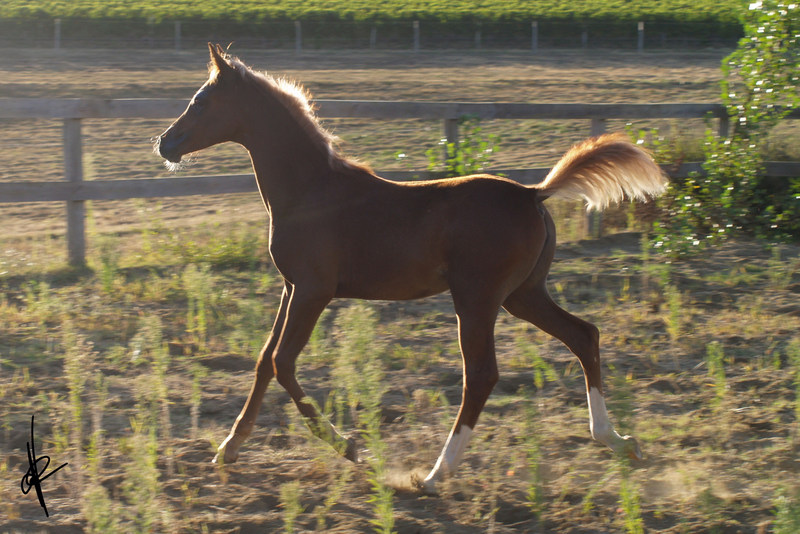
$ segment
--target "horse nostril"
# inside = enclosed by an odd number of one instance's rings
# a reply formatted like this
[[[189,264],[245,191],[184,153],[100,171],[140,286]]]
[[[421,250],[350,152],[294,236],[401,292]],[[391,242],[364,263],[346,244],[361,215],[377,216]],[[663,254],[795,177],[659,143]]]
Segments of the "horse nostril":
[[[182,154],[179,148],[185,139],[185,133],[177,134],[169,130],[166,131],[166,132],[157,138],[155,143],[154,148],[161,157],[173,162],[179,162]]]

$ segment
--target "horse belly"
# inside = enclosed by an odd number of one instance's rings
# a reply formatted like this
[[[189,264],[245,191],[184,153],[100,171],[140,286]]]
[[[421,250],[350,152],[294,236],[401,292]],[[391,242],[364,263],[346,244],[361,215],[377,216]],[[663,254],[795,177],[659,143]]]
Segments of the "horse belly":
[[[441,255],[432,246],[408,247],[391,246],[392,241],[385,241],[372,247],[361,247],[347,255],[341,266],[336,296],[340,297],[385,300],[405,300],[425,297],[439,293],[447,289],[445,262]]]

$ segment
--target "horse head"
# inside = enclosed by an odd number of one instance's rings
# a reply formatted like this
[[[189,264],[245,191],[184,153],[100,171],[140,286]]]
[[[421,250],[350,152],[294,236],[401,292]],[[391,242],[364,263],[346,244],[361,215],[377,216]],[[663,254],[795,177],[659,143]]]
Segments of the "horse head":
[[[210,60],[209,67],[209,78],[193,97],[184,112],[155,140],[154,151],[166,160],[168,166],[180,163],[184,155],[227,141],[237,141],[240,136],[240,106],[237,97],[240,77],[235,65],[230,62],[226,53],[220,46],[209,43]]]

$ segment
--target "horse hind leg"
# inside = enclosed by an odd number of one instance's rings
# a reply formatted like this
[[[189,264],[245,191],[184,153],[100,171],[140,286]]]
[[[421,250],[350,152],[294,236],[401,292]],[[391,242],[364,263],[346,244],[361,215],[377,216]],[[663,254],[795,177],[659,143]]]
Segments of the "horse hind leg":
[[[599,331],[595,326],[570,314],[555,303],[542,283],[529,287],[523,286],[508,297],[503,306],[511,314],[529,322],[563,342],[578,358],[584,372],[590,418],[590,431],[593,438],[611,448],[615,453],[628,456],[635,459],[642,459],[642,453],[636,440],[629,436],[620,436],[614,429],[609,419],[603,395],[599,349]]]

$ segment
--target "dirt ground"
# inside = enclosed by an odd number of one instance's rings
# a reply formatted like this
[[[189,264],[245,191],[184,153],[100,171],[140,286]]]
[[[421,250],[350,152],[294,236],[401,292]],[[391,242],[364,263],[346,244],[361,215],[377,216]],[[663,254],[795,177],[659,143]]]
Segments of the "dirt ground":
[[[559,248],[551,279],[551,292],[566,309],[599,325],[610,408],[621,426],[639,437],[646,460],[627,465],[590,439],[582,374],[575,358],[557,342],[503,314],[496,325],[501,377],[458,474],[444,485],[440,497],[421,496],[410,489],[411,476],[429,470],[442,447],[459,402],[461,378],[452,307],[447,295],[413,302],[375,302],[381,346],[413,354],[412,364],[391,356],[382,403],[382,434],[387,442],[396,531],[401,533],[626,532],[623,486],[632,483],[646,532],[769,532],[773,527],[779,492],[796,492],[799,469],[794,377],[787,348],[800,329],[800,246],[736,241],[697,257],[670,263],[644,255],[640,233],[625,232],[594,240],[570,239]],[[197,435],[192,436],[189,395],[191,376],[169,376],[172,425],[171,462],[162,454],[157,462],[160,514],[153,531],[256,533],[285,531],[288,511],[280,489],[300,480],[296,531],[367,532],[374,530],[367,465],[352,466],[309,437],[296,418],[288,396],[275,384],[269,389],[257,427],[237,463],[220,469],[210,463],[215,444],[225,436],[249,391],[254,355],[212,350],[195,358],[205,369]],[[247,63],[302,80],[317,98],[570,102],[716,102],[722,50],[635,53],[610,51],[470,52],[310,52],[298,57],[288,52],[236,50]],[[21,496],[18,485],[26,466],[27,415],[44,389],[67,396],[61,363],[24,356],[13,344],[32,342],[13,328],[10,307],[23,299],[25,283],[54,266],[52,242],[64,233],[62,205],[0,205],[4,234],[1,238],[0,286],[6,294],[0,326],[4,414],[0,470],[0,532],[83,532],[86,476],[59,472],[44,485],[51,517],[45,519],[33,493]],[[17,51],[0,57],[0,97],[190,97],[204,81],[205,52]],[[90,207],[94,235],[114,233],[127,240],[157,212],[163,224],[189,232],[192,226],[265,221],[261,200],[251,194],[228,197],[95,203]],[[166,176],[148,141],[166,127],[168,121],[84,121],[87,179]],[[425,150],[437,144],[440,124],[403,120],[380,126],[362,121],[331,121],[347,150],[383,170],[426,165]],[[1,121],[0,146],[5,158],[0,181],[60,180],[60,125],[39,121]],[[550,164],[572,142],[589,133],[584,122],[517,121],[485,126],[503,136],[497,167],[524,167]],[[109,381],[104,423],[107,451],[100,480],[113,498],[122,499],[128,456],[112,443],[131,437],[129,415],[134,411],[135,367],[118,369],[110,359],[99,366]],[[184,174],[197,175],[249,171],[245,152],[225,145],[202,153]],[[339,386],[328,362],[304,365],[301,357],[300,382],[319,403]],[[116,302],[113,321],[102,332],[128,340],[135,320],[154,305]],[[723,399],[719,400],[705,358],[714,341],[724,348],[727,364]],[[63,288],[59,294],[87,310],[105,305],[90,290]],[[53,429],[44,412],[36,431],[45,455],[55,449]],[[319,529],[317,516],[345,472],[351,477]],[[529,350],[534,350],[556,373],[538,385]],[[542,492],[539,516],[532,511],[529,492],[538,475]],[[278,303],[279,283],[259,293],[269,310]],[[534,442],[538,453],[538,474],[525,459]],[[231,274],[231,294],[248,292]],[[155,265],[124,273],[132,281]],[[348,304],[335,301],[328,323]],[[401,151],[410,155],[401,163],[394,155]],[[86,311],[94,325],[100,312]],[[53,454],[53,467],[66,460]],[[326,329],[335,344],[336,330]]]

